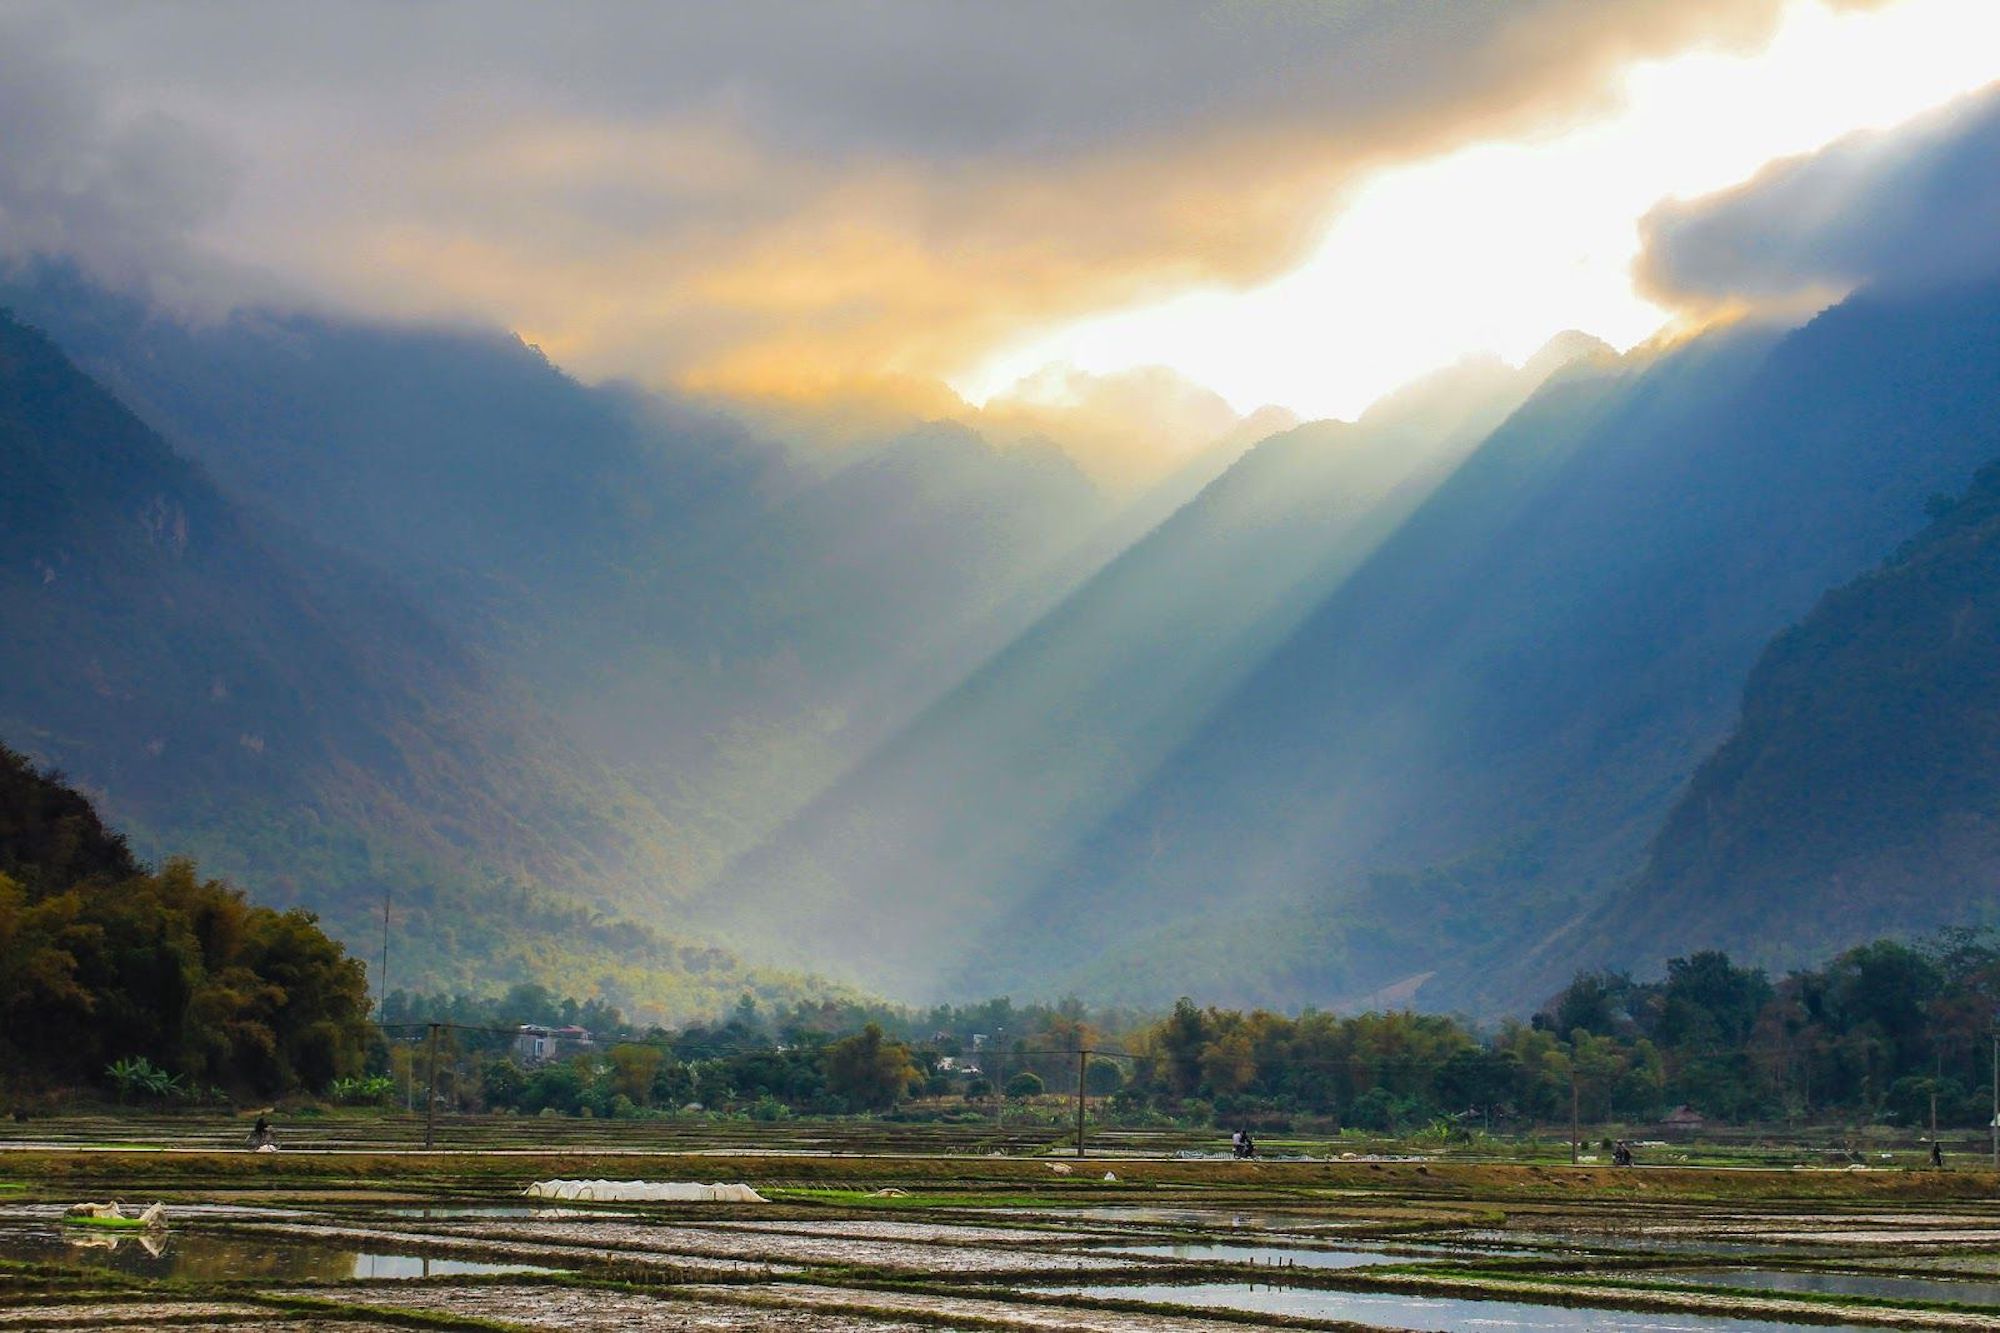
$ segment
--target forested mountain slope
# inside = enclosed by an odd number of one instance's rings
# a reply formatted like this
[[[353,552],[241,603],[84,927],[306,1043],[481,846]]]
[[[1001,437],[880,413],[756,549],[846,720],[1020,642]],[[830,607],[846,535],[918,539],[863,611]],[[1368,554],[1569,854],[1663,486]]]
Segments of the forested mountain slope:
[[[564,739],[530,702],[374,572],[244,510],[32,330],[0,316],[0,616],[9,629],[0,651],[0,738],[76,776],[132,834],[146,856],[188,851],[277,905],[309,904],[350,942],[378,939],[381,898],[393,888],[401,962],[411,976],[538,975],[565,958],[591,957],[629,999],[634,976],[645,976],[649,1003],[690,1007],[715,1001],[747,976],[724,955],[621,928],[604,914],[631,906],[662,857],[649,804]]]
[[[1728,941],[1761,963],[1785,967],[1874,934],[1920,932],[1940,926],[1992,924],[2000,915],[2000,552],[2000,466],[1988,466],[1959,499],[1934,499],[1932,523],[1878,568],[1827,595],[1802,621],[1773,639],[1749,677],[1735,730],[1695,774],[1655,842],[1643,876],[1595,924],[1600,945],[1614,961]]]
[[[1115,505],[1054,449],[998,448],[967,430],[942,425],[810,457],[767,443],[724,417],[661,396],[576,382],[516,338],[492,330],[386,326],[311,314],[242,311],[209,326],[184,324],[48,265],[20,270],[0,290],[228,491],[376,571],[505,674],[524,682],[571,742],[620,773],[663,810],[661,890],[670,898],[811,795],[999,647],[1102,559]]]
[[[2000,289],[1989,283],[1943,292],[1861,295],[1778,340],[1745,333],[1704,338],[1617,384],[1558,386],[1505,425],[1213,715],[1201,731],[1041,886],[967,975],[1058,978],[1063,985],[1156,998],[1176,987],[1264,1000],[1359,997],[1389,986],[1426,1004],[1501,1007],[1542,998],[1588,946],[1561,927],[1631,875],[1679,786],[1729,726],[1742,680],[1770,635],[1914,530],[1925,495],[1958,486],[2000,448]]]

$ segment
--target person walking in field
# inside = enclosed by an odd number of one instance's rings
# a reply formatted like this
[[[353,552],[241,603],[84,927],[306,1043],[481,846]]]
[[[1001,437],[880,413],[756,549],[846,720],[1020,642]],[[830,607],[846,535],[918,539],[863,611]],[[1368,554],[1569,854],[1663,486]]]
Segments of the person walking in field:
[[[1930,1163],[1932,1168],[1936,1170],[1942,1170],[1944,1165],[1940,1142],[1933,1140],[1930,1149]]]

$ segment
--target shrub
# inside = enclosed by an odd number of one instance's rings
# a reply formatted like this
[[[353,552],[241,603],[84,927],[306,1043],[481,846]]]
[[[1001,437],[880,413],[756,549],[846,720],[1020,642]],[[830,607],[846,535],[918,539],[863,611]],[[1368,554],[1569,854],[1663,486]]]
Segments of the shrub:
[[[379,1075],[335,1079],[329,1087],[329,1093],[336,1103],[348,1105],[386,1105],[394,1094],[394,1081],[388,1077]]]
[[[1045,1092],[1044,1080],[1031,1071],[1025,1071],[1009,1078],[1005,1086],[1006,1095],[1011,1099],[1022,1100],[1040,1096]]]

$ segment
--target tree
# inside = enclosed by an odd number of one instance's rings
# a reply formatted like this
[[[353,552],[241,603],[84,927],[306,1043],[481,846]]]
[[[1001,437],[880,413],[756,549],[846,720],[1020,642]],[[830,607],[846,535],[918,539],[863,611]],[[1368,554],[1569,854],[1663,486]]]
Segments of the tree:
[[[1655,1035],[1665,1046],[1702,1049],[1740,1048],[1745,1045],[1760,1012],[1774,992],[1762,970],[1736,967],[1724,952],[1706,951],[1671,960]]]
[[[514,1108],[520,1106],[527,1079],[526,1074],[514,1060],[505,1057],[487,1064],[481,1072],[481,1086],[483,1099],[489,1108]]]
[[[1944,983],[1940,968],[1922,953],[1894,940],[1880,940],[1849,950],[1829,965],[1829,1003],[1848,1027],[1870,1026],[1889,1044],[1893,1068],[1909,1068],[1929,1050],[1929,1012]]]
[[[1624,973],[1608,972],[1579,972],[1551,1004],[1548,1011],[1548,1025],[1559,1036],[1570,1039],[1578,1030],[1601,1036],[1614,1035],[1625,1018],[1626,999],[1632,988],[1631,978]]]
[[[655,1079],[666,1053],[657,1046],[637,1043],[619,1043],[610,1048],[608,1055],[612,1070],[611,1085],[614,1093],[625,1095],[639,1106],[651,1103]]]
[[[650,1099],[657,1105],[675,1108],[685,1105],[694,1099],[697,1089],[691,1068],[679,1060],[664,1060],[655,1072]]]
[[[1203,1084],[1214,1093],[1238,1093],[1251,1085],[1257,1076],[1258,1064],[1250,1031],[1244,1025],[1236,1025],[1203,1048],[1200,1063]]]
[[[551,1109],[563,1114],[573,1115],[578,1113],[586,1094],[586,1082],[583,1072],[570,1062],[558,1062],[543,1066],[529,1076],[519,1101],[520,1108],[528,1113]]]
[[[1508,1098],[1518,1075],[1518,1060],[1501,1051],[1468,1047],[1452,1053],[1438,1073],[1438,1093],[1448,1108],[1480,1110],[1490,1115],[1494,1107]]]
[[[869,1022],[861,1032],[830,1045],[826,1050],[826,1080],[829,1091],[855,1108],[888,1110],[922,1080],[906,1045],[887,1039],[879,1023]]]
[[[256,907],[225,883],[201,878],[190,861],[172,860],[152,874],[134,864],[120,839],[104,830],[82,797],[0,747],[0,958],[0,1078],[10,1083],[119,1082],[107,1072],[113,1061],[143,1060],[200,1086],[227,1085],[267,1095],[302,1087],[319,1090],[361,1071],[370,1037],[366,972],[305,913]]]
[[[1039,1076],[1031,1071],[1024,1071],[1009,1078],[1005,1086],[1005,1093],[1008,1098],[1015,1100],[1024,1100],[1043,1095],[1045,1091],[1045,1084]]]
[[[1165,1064],[1165,1073],[1171,1094],[1177,1097],[1192,1096],[1199,1087],[1202,1079],[1201,1057],[1209,1036],[1203,1015],[1190,998],[1183,996],[1177,1000],[1171,1015],[1158,1030],[1155,1042]]]
[[[1117,1093],[1124,1084],[1124,1073],[1114,1061],[1094,1057],[1086,1065],[1084,1079],[1086,1095],[1097,1097],[1106,1097]]]

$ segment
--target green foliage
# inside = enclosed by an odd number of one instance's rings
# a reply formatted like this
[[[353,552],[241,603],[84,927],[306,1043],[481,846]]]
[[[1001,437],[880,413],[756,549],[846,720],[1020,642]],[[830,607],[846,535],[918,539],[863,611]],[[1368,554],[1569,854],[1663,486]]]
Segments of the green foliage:
[[[1935,1089],[1940,1126],[1980,1124],[1990,1112],[1986,1087],[1990,1016],[2000,1008],[2000,937],[1954,929],[1923,945],[1881,940],[1848,950],[1816,970],[1795,972],[1778,982],[1713,950],[1669,961],[1663,981],[1641,983],[1622,973],[1581,973],[1529,1023],[1509,1021],[1485,1035],[1443,1016],[1370,1012],[1342,1019],[1309,1010],[1295,1017],[1197,1007],[1188,999],[1132,1038],[1140,1058],[1116,1101],[1126,1114],[1149,1106],[1232,1123],[1304,1113],[1375,1132],[1406,1134],[1438,1119],[1562,1122],[1575,1106],[1587,1122],[1653,1120],[1683,1103],[1722,1122],[1830,1112],[1927,1125]]]
[[[528,1077],[520,1095],[519,1106],[522,1111],[538,1113],[548,1111],[569,1115],[576,1115],[584,1108],[587,1090],[585,1070],[572,1063],[564,1062],[543,1066]]]
[[[188,1087],[219,1085],[265,1094],[325,1087],[337,1078],[358,1071],[368,1036],[364,970],[320,930],[311,915],[251,906],[241,894],[177,859],[155,874],[136,870],[74,792],[0,748],[0,858],[21,876],[0,876],[0,1078],[16,1084],[62,1084],[104,1078],[122,1098],[184,1096]]]
[[[527,1083],[527,1076],[510,1057],[487,1063],[482,1070],[481,1096],[488,1107],[498,1109],[519,1109]]]
[[[831,1044],[826,1050],[826,1080],[829,1091],[859,1109],[885,1110],[892,1106],[923,1082],[906,1045],[886,1038],[881,1025],[871,1022],[859,1033]]]
[[[1046,1091],[1044,1081],[1032,1071],[1025,1071],[1008,1078],[1005,1087],[1005,1094],[1009,1099],[1024,1100],[1040,1096]]]
[[[88,800],[64,783],[58,775],[38,773],[24,757],[0,743],[0,877],[11,878],[35,893],[54,893],[81,881],[116,881],[129,879],[142,872],[123,836],[106,827]]]
[[[1587,1123],[1648,1123],[1683,1103],[1720,1122],[1809,1113],[1927,1125],[1933,1088],[1941,1127],[1984,1121],[1988,1022],[2000,1001],[2000,937],[1960,929],[1921,945],[1877,941],[1775,982],[1717,952],[1672,960],[1657,982],[1615,973],[1582,973],[1530,1021],[1509,1020],[1485,1032],[1449,1017],[1401,1012],[1275,1014],[1200,1007],[1185,998],[1165,1017],[1086,1012],[1079,1004],[1016,1006],[1004,1001],[907,1013],[858,1005],[729,1006],[726,1020],[674,1030],[631,1028],[616,1011],[527,986],[494,1000],[391,997],[399,1013],[435,1003],[501,1030],[460,1033],[444,1045],[440,1087],[463,1107],[632,1119],[676,1113],[693,1102],[705,1113],[767,1122],[795,1115],[890,1111],[916,1093],[977,1103],[993,1095],[989,1079],[951,1066],[974,1045],[994,1053],[1011,1099],[1073,1091],[1078,1050],[1127,1051],[1119,1060],[1094,1055],[1084,1065],[1085,1090],[1124,1124],[1212,1124],[1286,1130],[1300,1118],[1427,1141],[1460,1141],[1485,1125],[1567,1122],[1573,1104]],[[597,1045],[564,1060],[523,1071],[512,1057],[509,1006],[546,1022],[589,1017]],[[398,1076],[423,1054],[422,1046],[398,1040],[386,1052]]]
[[[335,1078],[328,1088],[328,1094],[337,1102],[348,1105],[387,1105],[393,1100],[396,1083],[386,1075]]]
[[[105,1075],[113,1083],[121,1103],[132,1100],[135,1094],[164,1099],[185,1094],[186,1086],[180,1076],[154,1066],[144,1057],[129,1057],[114,1062],[106,1067]]]
[[[633,1043],[621,1043],[612,1047],[608,1053],[611,1083],[615,1093],[627,1096],[635,1105],[649,1103],[659,1070],[666,1058],[664,1050],[656,1046]]]

